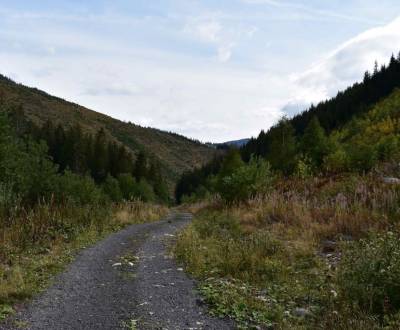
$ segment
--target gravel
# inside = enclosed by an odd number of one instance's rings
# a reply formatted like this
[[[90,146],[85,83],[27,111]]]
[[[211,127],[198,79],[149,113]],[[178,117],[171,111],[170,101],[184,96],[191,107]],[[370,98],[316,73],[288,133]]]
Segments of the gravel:
[[[171,215],[161,222],[134,225],[112,235],[90,248],[83,250],[65,272],[56,277],[54,283],[49,289],[19,311],[9,325],[0,325],[0,329],[17,329],[15,324],[23,325],[25,329],[39,330],[52,329],[62,330],[67,329],[214,329],[234,329],[234,324],[229,320],[214,318],[207,314],[206,308],[196,290],[196,283],[186,275],[169,254],[168,246],[174,238],[177,231],[191,221],[191,214],[180,213]]]

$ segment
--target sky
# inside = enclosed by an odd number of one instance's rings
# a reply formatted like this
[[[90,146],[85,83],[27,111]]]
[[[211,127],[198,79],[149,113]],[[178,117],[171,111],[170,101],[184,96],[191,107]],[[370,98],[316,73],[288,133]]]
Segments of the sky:
[[[372,70],[376,59],[380,65],[386,63],[391,55],[400,51],[400,0],[329,0],[120,0],[8,0],[0,0],[0,72],[18,82],[44,90],[50,93],[119,119],[178,133],[203,141],[220,142],[258,135],[261,129],[267,129],[285,115],[290,117],[315,103],[335,95],[340,90],[361,79],[367,69]]]

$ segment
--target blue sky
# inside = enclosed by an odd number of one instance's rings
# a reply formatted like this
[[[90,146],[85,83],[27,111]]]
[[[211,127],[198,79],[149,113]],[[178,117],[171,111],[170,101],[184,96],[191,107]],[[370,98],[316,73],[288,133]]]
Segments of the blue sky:
[[[339,90],[360,79],[367,68],[372,68],[375,59],[382,63],[392,54],[400,51],[400,1],[391,0],[347,0],[318,1],[314,0],[202,0],[128,1],[114,0],[4,1],[0,0],[0,72],[19,82],[43,89],[48,92],[126,121],[173,131],[205,141],[223,141],[255,135],[262,129],[267,129],[283,115],[292,115],[308,106],[333,95]]]

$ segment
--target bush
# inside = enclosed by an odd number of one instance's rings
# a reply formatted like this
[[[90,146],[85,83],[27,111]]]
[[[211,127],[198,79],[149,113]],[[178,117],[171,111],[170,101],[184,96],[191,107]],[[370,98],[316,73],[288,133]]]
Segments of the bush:
[[[136,188],[135,197],[143,201],[144,202],[154,202],[156,198],[153,188],[145,179],[141,179],[138,183]]]
[[[118,180],[113,177],[110,175],[108,175],[105,181],[102,186],[103,192],[109,197],[111,201],[116,202],[120,202],[123,198],[123,197],[119,184]]]
[[[376,165],[378,158],[378,153],[374,145],[369,145],[362,143],[357,143],[350,145],[349,150],[346,151],[349,156],[349,161],[351,169],[363,172],[363,171],[367,171],[371,169]]]
[[[344,171],[348,169],[349,162],[349,158],[346,152],[341,148],[340,148],[327,155],[324,159],[324,164],[323,164],[326,171],[333,173],[338,173],[342,171]]]
[[[220,182],[218,183],[217,190],[221,197],[228,203],[245,201],[258,194],[264,194],[271,186],[273,179],[273,177],[269,163],[261,158],[251,158],[249,163],[236,168],[230,175],[221,178]]]
[[[311,160],[306,156],[307,157],[302,157],[299,159],[298,160],[295,166],[294,173],[295,176],[301,179],[304,179],[309,177],[312,176],[313,172],[313,168]]]
[[[126,200],[131,200],[135,198],[137,189],[136,186],[136,180],[129,174],[119,174],[117,178],[119,185],[120,190],[122,193],[123,198]]]
[[[81,205],[93,204],[97,204],[104,200],[105,197],[102,191],[96,184],[92,178],[88,176],[81,176],[73,173],[69,171],[65,171],[63,175],[59,177],[58,190],[59,188],[58,194],[60,197],[68,202],[70,202]]]
[[[391,232],[373,236],[355,243],[351,243],[345,250],[338,274],[338,283],[341,293],[345,299],[363,312],[370,313],[377,315],[382,319],[385,314],[393,314],[400,311],[400,251],[399,236]]]
[[[50,197],[54,191],[54,187],[57,181],[57,167],[52,162],[47,153],[48,147],[43,143],[37,143],[27,138],[23,140],[16,137],[9,126],[7,118],[4,114],[0,114],[0,182],[4,188],[24,201],[33,204],[40,199],[46,199]]]

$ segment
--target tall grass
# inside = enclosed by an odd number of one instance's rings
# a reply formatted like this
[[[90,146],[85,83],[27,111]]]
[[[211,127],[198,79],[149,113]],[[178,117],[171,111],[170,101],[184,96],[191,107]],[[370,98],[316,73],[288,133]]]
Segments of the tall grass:
[[[349,287],[361,290],[359,285],[351,285],[358,280],[353,272],[344,271],[355,261],[373,255],[375,264],[381,264],[380,259],[388,248],[377,246],[375,254],[366,254],[356,247],[352,262],[342,263],[341,256],[352,243],[375,234],[388,231],[399,232],[400,190],[398,186],[384,184],[378,177],[370,176],[344,176],[332,178],[311,178],[307,180],[295,180],[281,181],[267,194],[240,204],[228,206],[218,201],[210,203],[198,212],[194,222],[180,236],[175,249],[176,257],[184,263],[189,271],[202,280],[201,289],[212,309],[217,315],[234,317],[244,328],[258,325],[279,328],[321,328],[318,324],[328,328],[335,322],[345,329],[360,329],[367,324],[380,329],[382,317],[363,309],[363,305],[356,306],[349,299]],[[344,288],[344,281],[337,280],[338,270],[347,275],[347,289]],[[324,243],[334,241],[333,251],[324,252]],[[306,316],[298,317],[298,309],[306,309]],[[359,261],[360,269],[373,260]],[[380,297],[385,296],[385,289],[379,289]],[[363,278],[367,286],[366,277],[371,278],[375,275],[371,273]],[[374,285],[383,281],[375,280]],[[397,275],[400,269],[392,272]]]
[[[108,233],[122,228],[130,224],[154,221],[165,215],[167,211],[167,207],[148,204],[138,201],[113,205],[89,205],[59,204],[51,202],[41,203],[29,208],[21,207],[17,204],[13,207],[3,211],[0,221],[0,307],[8,306],[23,299],[30,297],[45,287],[53,274],[61,270],[64,264],[71,260],[77,250],[93,243]]]

